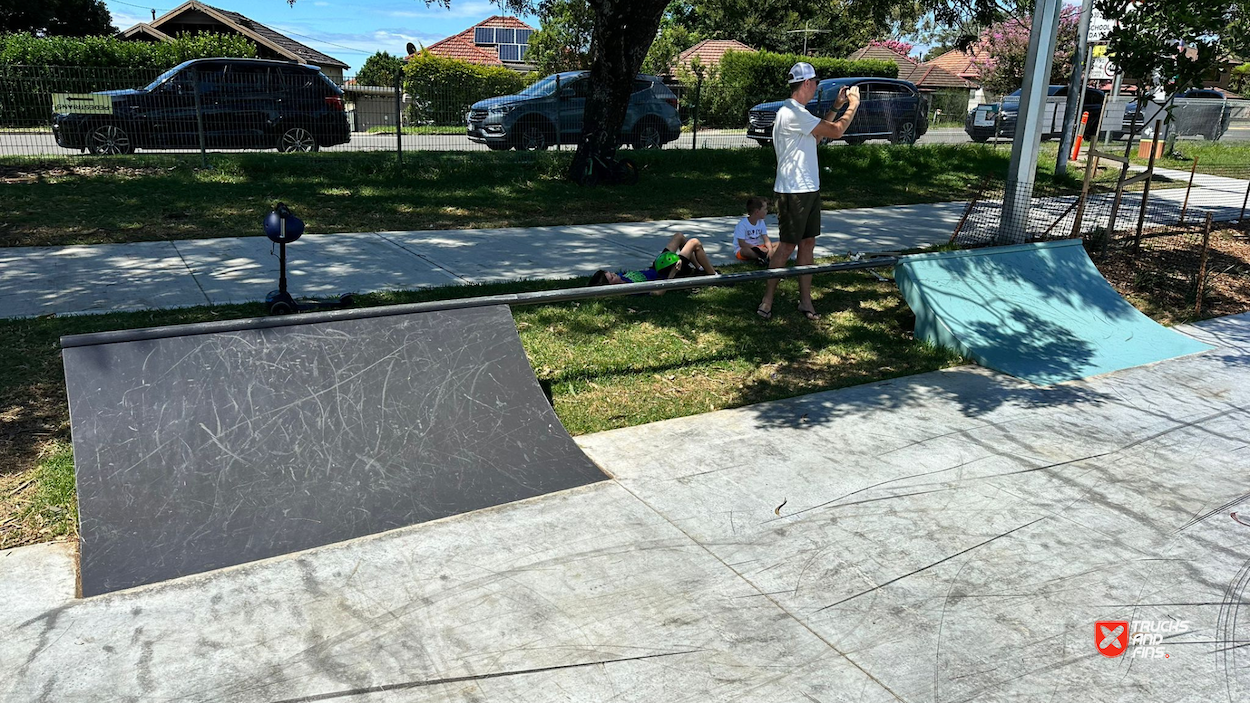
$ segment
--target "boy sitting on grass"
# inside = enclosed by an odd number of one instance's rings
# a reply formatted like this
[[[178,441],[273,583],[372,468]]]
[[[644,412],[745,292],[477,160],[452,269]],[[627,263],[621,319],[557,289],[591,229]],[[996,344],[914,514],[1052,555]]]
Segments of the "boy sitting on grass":
[[[591,277],[589,285],[594,286],[663,280],[703,275],[716,275],[716,271],[707,256],[702,245],[697,238],[687,239],[682,233],[677,233],[670,239],[665,248],[656,258],[652,266],[639,271],[631,270],[615,272],[604,270],[597,270]],[[654,293],[661,294],[663,290]]]
[[[768,211],[768,202],[764,198],[753,196],[746,200],[747,214],[736,225],[734,235],[734,246],[736,258],[742,261],[754,262],[762,266],[768,266],[771,255],[776,246],[768,236],[765,218]]]

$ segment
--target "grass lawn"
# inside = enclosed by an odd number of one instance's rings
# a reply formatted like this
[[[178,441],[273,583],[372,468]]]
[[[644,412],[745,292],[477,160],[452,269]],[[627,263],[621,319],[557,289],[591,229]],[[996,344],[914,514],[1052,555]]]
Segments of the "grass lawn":
[[[516,308],[513,313],[525,348],[538,377],[552,381],[557,413],[570,432],[579,434],[644,423],[938,369],[958,363],[958,355],[911,340],[912,315],[892,283],[878,281],[863,271],[815,277],[814,303],[826,316],[813,324],[797,313],[796,282],[783,281],[772,321],[763,321],[754,314],[764,283],[665,294]],[[0,533],[0,549],[72,534],[76,527],[68,415],[58,341],[61,335],[261,315],[260,304],[214,308],[0,321]],[[361,296],[365,306],[583,285],[584,280],[483,285]]]
[[[1193,159],[1197,158],[1198,162],[1197,172],[1245,178],[1250,177],[1250,143],[1228,143],[1193,140],[1178,140],[1176,148],[1177,153],[1156,160],[1156,165],[1166,168],[1189,171],[1193,164]],[[1148,158],[1139,158],[1135,146],[1131,157],[1133,162],[1143,165],[1148,164]],[[1113,153],[1122,154],[1123,142]]]
[[[0,176],[7,182],[0,190],[0,246],[58,245],[258,235],[260,218],[278,200],[288,203],[306,222],[311,233],[552,225],[683,218],[740,214],[746,196],[771,194],[776,167],[772,150],[753,148],[629,153],[644,169],[639,185],[583,189],[562,178],[572,153],[409,152],[400,167],[389,153],[324,153],[315,155],[213,154],[214,169],[198,170],[198,156],[165,155],[112,158],[0,159]],[[823,203],[829,209],[967,199],[985,176],[1005,174],[1009,153],[982,145],[932,145],[913,147],[881,145],[821,149]],[[1054,161],[1043,158],[1038,178],[1047,178]],[[1071,174],[1067,183],[1077,183],[1080,173]]]

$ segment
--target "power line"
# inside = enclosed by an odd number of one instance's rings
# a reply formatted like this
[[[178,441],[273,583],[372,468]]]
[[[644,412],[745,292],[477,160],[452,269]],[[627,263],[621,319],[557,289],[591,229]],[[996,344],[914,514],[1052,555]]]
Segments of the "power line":
[[[154,10],[162,12],[165,12],[172,8],[155,8],[148,5],[141,5],[127,2],[123,2],[120,0],[106,0],[112,4],[119,4],[146,10]]]

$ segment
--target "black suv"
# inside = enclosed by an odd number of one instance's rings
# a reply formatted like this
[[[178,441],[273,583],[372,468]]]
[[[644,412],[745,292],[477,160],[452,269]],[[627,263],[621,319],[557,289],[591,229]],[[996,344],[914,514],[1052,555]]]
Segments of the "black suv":
[[[842,137],[848,144],[861,144],[869,139],[884,138],[896,144],[912,144],[927,131],[927,98],[921,94],[914,84],[905,80],[869,77],[854,77],[821,80],[814,98],[805,106],[810,113],[823,118],[831,109],[841,87],[859,87],[860,105],[855,117]],[[746,136],[762,146],[771,144],[773,123],[784,100],[758,104],[749,110]]]
[[[485,144],[492,149],[544,150],[552,145],[576,143],[582,132],[585,103],[591,89],[587,71],[574,71],[550,75],[541,79],[515,95],[494,97],[474,103],[466,116],[467,136],[472,141]],[[618,141],[642,149],[659,148],[679,137],[681,126],[676,95],[655,76],[637,74]]]
[[[965,131],[974,142],[983,143],[996,136],[1005,139],[1014,138],[1022,90],[1015,90],[997,103],[979,105],[966,115]],[[1089,112],[1084,134],[1086,138],[1091,138],[1098,127],[1106,96],[1102,91],[1092,88],[1086,88],[1083,111]],[[1047,101],[1043,111],[1043,140],[1061,137],[1063,130],[1063,112],[1065,101]],[[1047,92],[1048,98],[1067,98],[1068,85],[1049,85]]]
[[[275,149],[286,152],[307,152],[350,141],[350,131],[341,91],[317,67],[277,61],[249,59],[212,58],[187,61],[163,73],[145,88],[96,92],[95,96],[108,96],[108,101],[95,101],[78,113],[66,107],[53,116],[53,132],[60,147],[89,150],[93,154],[125,154],[137,149],[198,149],[201,124],[206,148]]]

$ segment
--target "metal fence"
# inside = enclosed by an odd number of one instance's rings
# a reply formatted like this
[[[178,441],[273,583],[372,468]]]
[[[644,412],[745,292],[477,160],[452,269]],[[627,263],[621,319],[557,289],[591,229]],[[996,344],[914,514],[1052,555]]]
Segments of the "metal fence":
[[[414,89],[412,84],[368,85],[349,76],[336,88],[326,78],[297,66],[225,62],[175,74],[149,70],[10,66],[0,68],[0,156],[41,156],[83,153],[207,153],[259,149],[294,151],[391,151],[401,158],[406,151],[478,151],[512,149],[573,149],[581,130],[586,86],[582,82],[563,83],[556,77],[517,76],[515,81],[492,84],[442,84]],[[643,98],[633,100],[620,141],[625,147],[679,149],[754,147],[759,141],[748,136],[750,116],[721,116],[709,127],[706,114],[714,107],[707,86],[672,84],[647,87]],[[1182,139],[1250,140],[1250,100],[1219,101],[1179,99],[1172,108],[1175,129]],[[1009,133],[995,117],[989,133],[973,129],[975,113],[967,118],[968,130],[951,125],[932,129],[920,141],[960,142],[975,138],[1009,144]],[[867,123],[889,111],[891,96],[868,94],[855,126],[873,134],[853,142],[892,138],[891,125],[874,132]],[[1104,136],[1118,137],[1133,126],[1133,117],[1125,119],[1127,99],[1109,101],[1102,119]],[[1063,119],[1063,100],[1051,98],[1044,113],[1056,136]],[[1151,104],[1136,119],[1149,119],[1159,106]],[[495,99],[510,94],[520,98]]]

